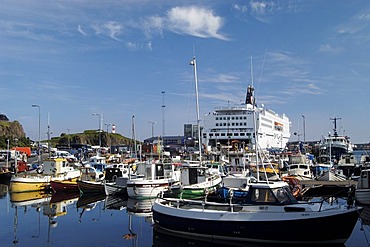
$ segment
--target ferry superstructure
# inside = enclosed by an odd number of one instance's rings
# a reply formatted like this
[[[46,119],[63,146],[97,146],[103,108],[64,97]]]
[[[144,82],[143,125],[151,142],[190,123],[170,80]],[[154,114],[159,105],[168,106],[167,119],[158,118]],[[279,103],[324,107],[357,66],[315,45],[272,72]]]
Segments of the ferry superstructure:
[[[245,103],[240,105],[216,108],[213,113],[207,114],[204,118],[204,124],[203,137],[207,146],[211,148],[217,148],[218,145],[223,146],[233,146],[233,144],[238,143],[238,146],[244,148],[248,147],[252,148],[255,142],[254,120],[254,116],[253,112],[255,112],[256,133],[258,134],[258,140],[259,148],[263,150],[281,150],[285,148],[290,136],[290,127],[291,123],[289,119],[285,114],[279,115],[272,110],[256,106],[253,94],[254,89],[252,86],[248,86],[246,99]]]

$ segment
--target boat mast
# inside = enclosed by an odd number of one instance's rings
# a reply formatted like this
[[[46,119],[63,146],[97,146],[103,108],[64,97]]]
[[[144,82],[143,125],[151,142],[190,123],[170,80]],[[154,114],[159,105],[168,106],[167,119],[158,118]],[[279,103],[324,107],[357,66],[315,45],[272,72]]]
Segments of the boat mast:
[[[136,159],[137,157],[137,150],[136,143],[135,128],[135,124],[134,120],[135,116],[133,114],[132,119],[132,137],[134,153],[135,153],[134,156]]]
[[[197,69],[195,56],[194,56],[190,63],[190,65],[193,65],[194,69],[195,88],[196,96],[196,103],[197,121],[198,139],[199,158],[200,165],[202,162],[202,149],[200,127],[200,122],[199,105],[198,86]]]
[[[333,128],[334,134],[334,136],[337,137],[338,136],[337,129],[337,120],[339,120],[342,118],[335,117],[334,118],[330,118],[330,120],[332,120],[334,124],[334,130]]]
[[[259,180],[259,161],[258,142],[258,136],[256,128],[257,128],[256,119],[256,112],[255,105],[253,101],[250,102],[251,105],[252,103],[253,109],[253,115],[254,133],[255,144],[256,162],[257,180],[258,182]],[[251,86],[249,87],[251,95],[249,95],[249,100],[251,100],[253,99],[253,95],[254,87],[253,89],[254,84],[253,73],[253,66],[252,55],[251,57],[251,72],[250,70],[251,76]]]

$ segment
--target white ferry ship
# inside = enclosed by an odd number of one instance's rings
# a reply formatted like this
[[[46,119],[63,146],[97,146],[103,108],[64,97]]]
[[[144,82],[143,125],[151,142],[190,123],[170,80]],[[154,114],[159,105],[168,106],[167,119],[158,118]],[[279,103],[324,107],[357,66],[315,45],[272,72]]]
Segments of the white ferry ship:
[[[255,142],[254,119],[253,113],[255,110],[256,123],[256,127],[258,135],[258,141],[259,147],[263,150],[281,150],[285,148],[290,136],[290,127],[291,123],[286,115],[279,115],[272,110],[257,106],[254,99],[253,93],[254,89],[252,86],[248,86],[246,99],[245,103],[237,106],[224,107],[215,109],[214,112],[205,116],[203,135],[205,142],[209,149],[214,150],[219,147],[225,146],[230,148],[235,147],[245,150],[245,148],[252,148]]]

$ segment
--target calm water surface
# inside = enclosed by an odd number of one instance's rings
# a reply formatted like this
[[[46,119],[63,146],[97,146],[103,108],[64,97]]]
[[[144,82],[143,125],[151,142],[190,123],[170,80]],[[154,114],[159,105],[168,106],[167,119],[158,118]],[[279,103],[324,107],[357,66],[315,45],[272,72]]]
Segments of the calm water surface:
[[[87,196],[80,197],[76,194],[57,194],[51,195],[39,193],[27,193],[9,194],[7,185],[0,184],[0,246],[4,247],[11,246],[39,247],[44,246],[64,246],[68,247],[79,246],[96,246],[103,247],[126,246],[177,246],[234,246],[226,243],[213,243],[206,240],[183,238],[179,236],[172,236],[153,227],[150,209],[152,204],[151,200],[139,201],[117,197]],[[366,207],[351,236],[345,244],[339,246],[357,247],[370,246],[370,206]],[[309,234],[314,234],[315,229],[301,229]],[[244,246],[267,246],[265,245],[245,244]],[[336,229],[327,229],[332,231]]]

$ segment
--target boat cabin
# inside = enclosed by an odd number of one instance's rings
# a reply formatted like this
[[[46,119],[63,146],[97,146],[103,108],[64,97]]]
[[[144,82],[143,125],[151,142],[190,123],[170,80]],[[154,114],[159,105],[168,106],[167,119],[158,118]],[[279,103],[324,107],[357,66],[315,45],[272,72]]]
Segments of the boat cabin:
[[[167,163],[158,162],[154,163],[139,163],[136,168],[136,174],[140,176],[140,175],[144,175],[144,179],[159,179],[174,178],[177,169],[176,165],[172,163]]]
[[[358,179],[357,189],[370,189],[370,169],[366,169],[361,171],[359,181]]]
[[[43,174],[48,175],[53,175],[67,173],[75,170],[73,166],[71,166],[67,159],[62,157],[58,157],[56,158],[49,158],[44,160],[43,167]]]

